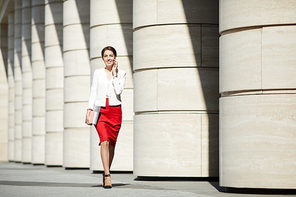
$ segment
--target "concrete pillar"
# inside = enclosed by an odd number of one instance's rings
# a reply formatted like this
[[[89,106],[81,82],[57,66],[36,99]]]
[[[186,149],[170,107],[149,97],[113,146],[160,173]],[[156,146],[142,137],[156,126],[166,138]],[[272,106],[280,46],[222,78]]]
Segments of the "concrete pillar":
[[[8,66],[7,70],[8,76],[8,83],[9,89],[8,100],[9,98],[8,107],[8,157],[9,161],[14,161],[14,116],[15,112],[14,107],[14,73],[13,75],[14,69],[14,14],[15,13],[11,12],[8,15],[8,57],[7,62]]]
[[[15,103],[14,101],[15,107],[15,144],[14,142],[15,160],[17,162],[21,162],[22,160],[22,84],[22,70],[21,66],[22,62],[22,11],[22,0],[14,0],[14,25],[15,23],[14,32],[14,65],[15,95]]]
[[[138,176],[202,177],[218,177],[218,100],[219,96],[218,89],[218,15],[218,1],[203,0],[193,1],[134,0],[133,4],[134,72],[134,96],[135,100],[134,133],[134,174]]]
[[[46,139],[45,160],[45,164],[49,166],[61,166],[63,163],[63,109],[64,99],[63,95],[64,91],[64,78],[63,55],[62,48],[63,36],[63,0],[45,0],[45,55],[46,77]]]
[[[67,168],[84,167],[89,169],[90,163],[90,132],[89,127],[85,123],[85,116],[89,93],[90,81],[89,45],[89,14],[90,4],[89,0],[64,0],[63,7],[63,39],[64,71],[64,122],[63,145],[63,166]]]
[[[296,82],[295,78],[296,74],[296,1],[292,0],[275,1],[265,0],[259,1],[227,0],[220,0],[220,7],[220,91],[221,95],[220,104],[220,185],[225,187],[256,188],[296,189],[296,142]]]
[[[32,0],[32,35],[31,40],[32,38],[32,69],[33,87],[32,91],[33,99],[33,109],[32,130],[32,164],[44,164],[45,160],[45,73],[44,50],[44,0]]]
[[[8,161],[8,81],[7,64],[8,42],[8,24],[6,23],[1,23],[0,30],[0,93],[1,91],[0,98],[0,161]]]
[[[31,163],[32,155],[32,76],[31,53],[31,0],[23,0],[22,3],[22,77],[23,81],[22,82],[23,88],[22,109],[23,107],[22,116],[22,163]]]
[[[123,104],[122,102],[123,118],[122,127],[120,131],[116,147],[116,153],[111,170],[133,171],[133,84],[132,61],[133,56],[132,47],[132,0],[122,2],[114,0],[108,2],[108,4],[102,0],[91,0],[91,27],[90,31],[91,37],[90,48],[91,68],[91,74],[93,74],[94,70],[100,68],[104,68],[105,66],[101,56],[101,51],[105,46],[110,45],[114,47],[117,51],[118,56],[117,59],[119,63],[119,68],[125,70],[127,73],[125,88],[122,95]],[[103,170],[100,158],[100,153],[98,145],[99,141],[98,135],[94,127],[91,127],[91,161],[90,170]]]

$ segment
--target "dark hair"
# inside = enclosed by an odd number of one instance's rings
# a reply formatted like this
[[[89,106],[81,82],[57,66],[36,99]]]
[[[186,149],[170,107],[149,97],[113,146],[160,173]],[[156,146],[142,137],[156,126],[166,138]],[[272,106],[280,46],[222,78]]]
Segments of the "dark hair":
[[[117,57],[117,53],[115,49],[116,48],[114,48],[111,46],[106,46],[106,47],[102,49],[101,53],[102,59],[104,55],[104,53],[107,49],[108,50],[112,51],[115,57]]]

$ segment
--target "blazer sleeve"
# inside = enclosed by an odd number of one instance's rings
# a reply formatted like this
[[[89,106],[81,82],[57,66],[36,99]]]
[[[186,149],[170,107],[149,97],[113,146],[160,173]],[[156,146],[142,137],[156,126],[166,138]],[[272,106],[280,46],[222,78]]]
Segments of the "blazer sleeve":
[[[99,71],[95,70],[93,77],[90,93],[89,101],[88,104],[88,108],[86,109],[93,109],[95,102],[97,93],[98,79],[98,72]]]
[[[112,82],[112,84],[114,88],[115,93],[116,95],[120,95],[122,92],[124,88],[126,79],[126,72],[122,70],[121,69],[121,73],[117,75],[119,76],[117,77],[115,77]]]

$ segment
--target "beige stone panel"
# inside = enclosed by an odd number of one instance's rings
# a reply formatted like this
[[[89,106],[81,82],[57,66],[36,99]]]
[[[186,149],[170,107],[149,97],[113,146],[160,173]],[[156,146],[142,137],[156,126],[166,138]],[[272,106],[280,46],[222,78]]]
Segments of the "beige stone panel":
[[[296,122],[296,94],[276,94],[274,95],[253,95],[234,97],[226,97],[220,99],[220,159],[220,186],[228,187],[261,188],[295,189],[296,182],[295,181],[296,172],[295,165],[296,158],[295,154],[296,148],[295,140]]]
[[[7,85],[11,86],[9,88],[9,102],[11,105],[10,109],[9,108],[9,113],[14,113],[14,86],[14,82],[9,82],[9,84]],[[12,78],[12,77],[9,76],[9,78]],[[11,79],[8,80],[11,81],[9,80],[13,81]],[[13,105],[13,108],[11,108],[12,107]]]
[[[22,137],[25,138],[25,137],[30,138],[32,135],[32,115],[30,120],[23,121],[22,126]]]
[[[40,60],[42,61],[36,61],[32,62],[32,73],[33,81],[41,81],[43,80],[44,82],[45,76],[45,65],[44,60]],[[33,86],[33,90],[35,88],[34,84]]]
[[[14,141],[8,141],[8,159],[9,161],[13,161],[14,159]]]
[[[39,61],[43,61],[44,59],[44,43],[42,42],[43,43],[37,42],[33,43],[32,44],[32,62]]]
[[[45,140],[46,138],[45,145],[45,165],[50,166],[60,165],[60,167],[63,163],[63,132],[47,132],[46,135]]]
[[[133,0],[133,28],[136,28],[140,26],[144,26],[148,25],[157,24],[157,8],[158,0],[145,0],[147,1],[139,0]]]
[[[30,104],[28,105],[23,105],[22,117],[23,121],[30,121],[32,118],[32,105]]]
[[[92,79],[95,70],[97,69],[104,68],[105,66],[105,65],[101,58],[93,58],[95,59],[91,59],[90,62],[91,67],[90,74]]]
[[[180,68],[176,69],[158,69],[158,85],[157,90],[158,110],[213,110],[218,111],[219,94],[218,89],[218,77],[219,73],[218,69],[208,69],[186,68]]]
[[[256,29],[254,30],[248,30],[226,35],[222,35],[220,39],[220,92],[234,91],[239,90],[244,90],[261,89],[261,74],[262,76],[261,67],[262,60],[261,53],[262,55],[261,34],[261,29]]]
[[[20,139],[15,139],[14,142],[14,161],[19,162],[23,161],[22,160],[22,140]]]
[[[14,127],[9,127],[8,130],[8,140],[13,141],[14,141]],[[9,118],[8,116],[8,119],[12,119],[11,115]]]
[[[15,139],[21,139],[22,137],[22,125],[18,123],[15,123],[14,132],[16,133],[14,135]]]
[[[100,57],[101,57],[101,51],[104,47],[108,46],[112,46],[116,49],[117,53],[117,56],[128,56],[128,55],[132,56],[133,54],[133,36],[132,25],[130,24],[116,24],[112,25],[107,25],[95,27],[94,26],[91,30],[91,51],[90,49],[91,58]]]
[[[158,78],[158,70],[144,70],[146,71],[136,72],[134,74],[134,83],[136,84],[134,87],[134,110],[135,112],[148,111],[156,111],[157,109],[157,99],[158,95],[157,91],[158,85],[157,86]]]
[[[90,80],[89,76],[75,76],[73,77],[66,77],[64,81],[65,85],[64,92],[64,101],[67,102],[79,102],[88,101],[89,97],[89,91],[88,87],[90,87]]]
[[[23,89],[23,91],[26,91],[24,90],[27,89],[32,89],[32,72],[28,71],[29,72],[24,72],[22,73],[23,79],[22,83]],[[23,92],[23,94],[25,93]]]
[[[134,120],[134,175],[139,176],[163,176],[200,177],[201,175],[201,141],[202,143],[201,134],[201,114],[148,114],[146,115],[135,115]]]
[[[25,163],[31,163],[32,153],[32,141],[31,137],[29,138],[22,138],[22,162]]]
[[[45,112],[45,98],[34,98],[33,101],[33,114],[34,118],[36,116],[44,116]]]
[[[64,43],[63,48],[64,52],[66,51],[73,50],[84,49],[88,49],[89,47],[89,38],[90,36],[88,32],[89,32],[89,24],[82,25],[80,24],[74,24],[72,25],[71,25],[64,27],[63,32],[64,33],[63,42]]]
[[[63,108],[64,101],[63,98],[63,94],[64,90],[61,88],[59,89],[51,89],[47,90],[46,95],[46,110],[62,110]]]
[[[87,102],[81,102],[77,103],[65,103],[64,108],[64,128],[75,128],[73,127],[79,128],[79,127],[84,129],[89,127],[85,124],[85,119],[87,104]]]
[[[296,1],[292,0],[284,0],[280,1],[276,0],[261,0],[259,4],[258,1],[254,0],[244,1],[246,0],[220,0],[220,32],[230,29],[237,28],[252,26],[272,25],[281,24],[295,24],[296,18],[295,12],[296,8]]]
[[[32,134],[33,136],[40,135],[45,135],[45,117],[43,116],[33,116],[32,123]]]
[[[202,48],[201,50],[202,54],[201,61],[202,67],[219,67],[219,29],[218,25],[216,26],[209,26],[203,25],[201,30],[202,38],[202,44],[201,42]]]
[[[63,28],[62,24],[53,24],[55,25],[50,24],[45,27],[45,46],[60,45],[63,43],[63,39],[62,34],[63,36]]]
[[[214,24],[218,24],[219,20],[219,1],[197,0],[188,0],[184,1],[176,0],[158,0],[157,10],[157,14],[158,24],[165,24],[170,23],[174,24],[179,23],[201,23]]]
[[[44,98],[45,96],[45,80],[43,79],[39,80],[38,78],[38,80],[34,80],[33,83],[33,99],[40,98]],[[33,103],[35,102],[34,100]]]
[[[26,73],[31,73],[32,68],[31,65],[31,54],[27,55],[23,55],[22,58],[22,70],[23,74]],[[23,49],[27,47],[24,47],[24,42],[23,44]],[[30,51],[32,50],[30,49],[29,49]],[[30,46],[31,48],[31,45]]]
[[[38,24],[32,25],[31,34],[32,34],[31,38],[32,40],[32,44],[42,42],[44,42],[44,24],[42,23],[43,24]]]
[[[30,88],[25,88],[27,89],[23,89],[23,97],[22,102],[24,108],[24,105],[31,105],[32,103],[32,89]]]
[[[61,110],[57,110],[53,111],[47,111],[46,114],[46,132],[62,132],[63,130],[63,111]]]
[[[91,0],[91,7],[90,5],[91,13],[91,27],[93,26],[106,24],[125,23],[132,23],[132,14],[133,12],[132,7],[133,1],[131,0],[123,1],[109,0],[107,4],[105,1],[103,1]]]
[[[20,95],[16,93],[15,96],[15,110],[18,112],[22,110],[22,95]],[[22,94],[22,89],[20,88],[16,88],[21,90],[20,91]],[[18,85],[21,83],[17,84]]]
[[[13,161],[14,159],[14,141],[9,141],[8,144],[8,159],[9,161]]]
[[[288,89],[296,87],[296,29],[296,25],[292,26],[264,27],[262,31],[262,89]],[[296,9],[296,3],[295,6]]]
[[[131,120],[132,122],[134,113],[133,110],[133,89],[124,89],[124,90],[121,96],[122,100],[122,119],[125,120]]]
[[[154,26],[141,29],[134,31],[134,70],[148,68],[171,67],[201,67],[201,27],[198,25],[189,26],[185,25],[166,25],[164,26]]]
[[[63,167],[76,168],[74,167],[83,168],[81,167],[89,168],[90,164],[90,133],[89,128],[86,127],[82,129],[69,129],[65,128],[63,138],[63,148]],[[76,126],[71,126],[74,127]]]
[[[65,76],[86,75],[90,75],[90,66],[89,55],[87,50],[78,50],[76,51],[72,51],[66,52],[62,55],[64,55],[64,63],[65,61],[64,68],[64,74]],[[91,86],[86,86],[89,87]]]
[[[6,130],[5,130],[1,128],[0,137],[0,161],[3,162],[3,161],[7,162],[8,160],[8,144],[7,131],[7,127],[6,129]],[[0,123],[4,123],[5,122],[1,120]]]
[[[8,116],[9,114],[8,119],[8,124],[9,128],[11,128],[12,129],[13,127],[13,131],[14,129],[14,113],[10,114],[9,112]],[[14,136],[14,131],[13,132],[13,133],[12,133],[8,135],[13,137],[10,138],[8,139],[13,139],[14,137],[12,136]],[[11,109],[10,106],[9,109]]]
[[[202,114],[202,167],[202,177],[218,177],[219,175],[219,114]]]
[[[45,25],[54,24],[63,24],[63,0],[59,0],[61,1],[54,1],[44,2],[46,3],[45,8]]]
[[[32,163],[35,164],[44,164],[45,162],[45,135],[33,135],[32,140]]]
[[[59,67],[63,68],[63,58],[62,47],[60,45],[56,45],[54,46],[46,47],[45,52],[46,68],[55,67]],[[58,71],[61,72],[62,72],[62,75],[64,71]]]
[[[90,126],[89,129],[90,127],[90,170],[92,171],[99,170],[103,170],[102,163],[100,155],[100,149],[99,142],[100,142],[98,134],[94,126]],[[115,151],[116,151],[115,158],[117,154],[117,147]]]
[[[125,70],[124,71],[128,74],[126,75],[125,88],[133,89],[131,88],[133,88],[133,57],[116,57],[117,61],[119,69]]]
[[[90,15],[90,0],[65,0],[63,4],[63,25],[66,26],[71,24],[88,23],[89,25]]]
[[[8,93],[8,82],[6,76],[5,65],[2,58],[1,58],[0,63],[0,89],[1,93],[0,98],[0,161],[8,161],[8,98],[9,100]],[[2,48],[0,53],[2,54],[0,55],[4,55],[3,51],[7,51],[7,48]],[[7,36],[2,35],[0,40],[4,39],[7,39]],[[3,34],[3,30],[2,27],[4,26],[1,26],[1,30],[2,30],[1,34]]]
[[[64,69],[61,65],[61,67],[55,67],[47,68],[46,71],[47,76],[46,81],[46,89],[50,89],[63,88],[64,82]]]

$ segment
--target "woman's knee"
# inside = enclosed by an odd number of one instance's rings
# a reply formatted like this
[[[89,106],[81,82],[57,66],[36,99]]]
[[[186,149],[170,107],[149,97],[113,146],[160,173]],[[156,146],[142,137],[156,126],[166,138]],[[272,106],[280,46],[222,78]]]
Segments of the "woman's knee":
[[[101,147],[103,147],[106,148],[104,147],[109,148],[109,143],[110,145],[109,141],[106,140],[106,141],[101,142]]]

